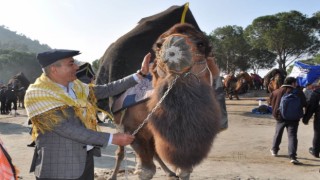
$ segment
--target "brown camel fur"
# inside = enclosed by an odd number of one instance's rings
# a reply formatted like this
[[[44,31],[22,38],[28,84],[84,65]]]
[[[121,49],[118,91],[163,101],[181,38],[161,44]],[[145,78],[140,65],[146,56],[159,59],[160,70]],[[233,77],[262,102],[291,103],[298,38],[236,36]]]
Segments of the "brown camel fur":
[[[234,75],[229,75],[225,78],[224,83],[224,88],[226,92],[226,95],[231,101],[233,98],[234,95],[238,101],[239,100],[239,96],[238,95],[240,91],[244,89],[247,82],[247,76],[244,75],[246,74],[238,74],[237,77],[232,76]]]
[[[272,79],[271,78],[269,83],[268,86],[268,91],[271,93],[275,90],[280,88],[282,85],[284,80],[283,80],[281,75],[280,73],[276,73],[274,77]]]
[[[157,56],[152,67],[153,83],[154,91],[149,101],[128,108],[124,114],[119,113],[115,115],[116,123],[123,125],[125,132],[133,132],[146,119],[148,114],[152,112],[147,120],[147,122],[138,132],[132,146],[135,151],[138,158],[138,163],[136,169],[140,179],[151,179],[155,173],[156,169],[153,160],[154,157],[160,164],[169,177],[176,178],[177,175],[180,179],[189,179],[193,168],[200,163],[208,154],[212,146],[214,138],[219,131],[221,116],[220,110],[212,85],[213,78],[219,74],[218,68],[214,62],[213,58],[208,56],[211,52],[211,47],[207,38],[201,31],[197,31],[194,27],[188,24],[177,24],[161,35],[154,45],[154,49]],[[178,46],[187,49],[182,50],[183,57],[176,61],[169,61],[163,58],[166,52],[170,51],[171,45],[182,41],[184,46]],[[120,147],[115,171],[110,179],[116,179],[116,174],[119,168],[120,163],[123,158],[123,147]],[[162,161],[163,160],[174,168],[175,174],[168,169]],[[191,53],[191,58],[183,58],[189,56],[184,54]],[[165,96],[162,102],[161,99]]]

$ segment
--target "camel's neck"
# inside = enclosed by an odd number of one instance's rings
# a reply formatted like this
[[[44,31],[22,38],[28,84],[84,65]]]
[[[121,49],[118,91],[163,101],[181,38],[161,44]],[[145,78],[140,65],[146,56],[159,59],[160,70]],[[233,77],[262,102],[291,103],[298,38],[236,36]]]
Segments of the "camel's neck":
[[[205,63],[197,63],[193,65],[190,71],[193,74],[201,81],[203,81],[207,83],[208,85],[212,86],[213,84],[213,76],[211,70],[210,70],[206,61],[203,62]]]

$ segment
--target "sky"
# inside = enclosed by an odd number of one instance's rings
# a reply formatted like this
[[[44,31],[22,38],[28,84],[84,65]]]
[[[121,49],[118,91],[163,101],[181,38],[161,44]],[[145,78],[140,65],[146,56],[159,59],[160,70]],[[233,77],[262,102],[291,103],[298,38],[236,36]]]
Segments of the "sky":
[[[161,12],[174,5],[182,5],[189,2],[189,7],[201,29],[208,34],[217,28],[229,25],[236,25],[244,28],[251,24],[254,19],[261,16],[272,15],[282,12],[288,12],[295,9],[310,18],[315,12],[320,11],[320,4],[319,0],[191,0],[187,1],[179,0],[77,0],[0,0],[0,26],[2,25],[13,31],[26,36],[33,40],[37,40],[42,44],[48,44],[51,48],[62,49],[69,49],[80,50],[82,54],[77,56],[76,59],[81,61],[90,62],[100,58],[108,47],[112,43],[135,27],[141,18],[153,15]]]

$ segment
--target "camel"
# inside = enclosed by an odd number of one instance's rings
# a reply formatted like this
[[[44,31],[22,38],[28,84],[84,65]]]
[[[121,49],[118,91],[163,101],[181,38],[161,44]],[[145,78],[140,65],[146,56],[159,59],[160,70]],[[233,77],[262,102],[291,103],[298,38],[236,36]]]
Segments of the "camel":
[[[231,100],[232,100],[234,95],[238,101],[239,99],[238,93],[239,94],[242,92],[246,92],[248,89],[250,85],[249,83],[252,82],[251,78],[249,75],[250,79],[248,78],[247,73],[239,73],[235,78],[233,74],[230,74],[225,78],[224,83],[224,88],[226,92],[226,96]]]
[[[254,89],[253,79],[252,78],[249,74],[249,73],[242,71],[237,75],[238,80],[239,78],[243,78],[245,82],[245,87],[244,85],[242,92],[243,90],[243,93],[247,92],[249,89],[252,90]]]
[[[281,69],[273,68],[275,69],[270,70],[264,77],[264,87],[266,88],[266,92],[268,93],[270,92],[269,89],[272,90],[274,90],[278,88],[282,85],[284,80],[287,75],[287,72],[285,70]],[[278,76],[276,81],[274,81],[270,84],[271,80],[275,79],[276,74],[279,74],[276,76]],[[270,89],[269,87],[270,86]]]
[[[255,90],[259,90],[263,89],[263,78],[261,78],[258,74],[252,73],[251,72],[251,76],[253,83],[253,85]]]
[[[271,78],[267,88],[269,89],[267,90],[271,93],[275,90],[280,88],[282,85],[284,81],[284,80],[280,73],[276,73],[273,78]]]
[[[207,38],[203,33],[189,24],[185,23],[175,25],[161,35],[154,44],[153,49],[157,55],[151,68],[152,74],[152,85],[154,89],[152,95],[149,100],[130,107],[123,111],[114,114],[114,121],[117,125],[121,126],[124,131],[135,135],[135,139],[131,146],[135,151],[138,161],[135,172],[139,175],[139,179],[151,179],[157,171],[153,159],[157,160],[169,178],[175,179],[178,178],[185,180],[189,179],[194,167],[200,164],[206,157],[211,149],[215,136],[220,131],[221,112],[220,107],[216,99],[215,93],[212,87],[213,80],[219,73],[218,69],[212,57],[208,57],[211,53],[211,47]],[[116,153],[117,157],[116,162],[115,169],[109,179],[116,179],[120,164],[124,157],[124,147],[119,146]],[[167,164],[174,168],[172,172],[168,167]]]
[[[30,82],[26,77],[24,74],[25,73],[20,72],[11,78],[8,83],[8,86],[12,87],[13,91],[14,90],[16,97],[9,98],[13,101],[18,104],[18,107],[20,107],[24,108],[24,98],[26,91],[30,84]]]

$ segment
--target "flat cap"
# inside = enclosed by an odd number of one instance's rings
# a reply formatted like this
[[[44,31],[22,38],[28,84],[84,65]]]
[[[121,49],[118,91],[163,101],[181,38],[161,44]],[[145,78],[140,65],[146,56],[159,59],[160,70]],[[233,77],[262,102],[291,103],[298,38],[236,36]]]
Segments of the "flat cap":
[[[59,60],[66,58],[72,57],[80,54],[80,52],[76,50],[57,49],[56,49],[48,51],[47,51],[40,53],[37,54],[37,57],[38,61],[42,68],[44,68],[53,63]]]

